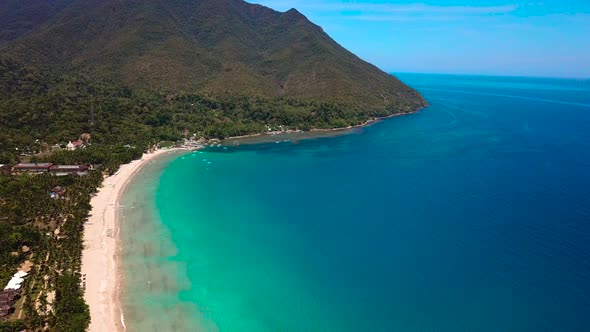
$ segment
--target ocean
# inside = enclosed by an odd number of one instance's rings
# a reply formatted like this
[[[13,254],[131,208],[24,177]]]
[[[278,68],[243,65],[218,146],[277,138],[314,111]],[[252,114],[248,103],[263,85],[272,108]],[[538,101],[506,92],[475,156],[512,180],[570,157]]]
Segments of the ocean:
[[[125,281],[122,299],[127,331],[590,331],[590,80],[403,74],[397,77],[420,91],[432,105],[418,113],[389,119],[336,137],[286,140],[279,135],[274,142],[222,147],[165,157],[145,167],[125,191],[121,211],[122,271]]]

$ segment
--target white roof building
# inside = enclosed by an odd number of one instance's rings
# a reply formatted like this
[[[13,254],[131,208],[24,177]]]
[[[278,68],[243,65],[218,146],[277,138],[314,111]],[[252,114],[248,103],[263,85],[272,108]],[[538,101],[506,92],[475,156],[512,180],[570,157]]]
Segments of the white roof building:
[[[21,285],[24,280],[25,279],[23,278],[29,274],[23,271],[20,271],[14,274],[14,275],[8,283],[4,290],[10,290],[8,289],[19,290],[21,287]]]

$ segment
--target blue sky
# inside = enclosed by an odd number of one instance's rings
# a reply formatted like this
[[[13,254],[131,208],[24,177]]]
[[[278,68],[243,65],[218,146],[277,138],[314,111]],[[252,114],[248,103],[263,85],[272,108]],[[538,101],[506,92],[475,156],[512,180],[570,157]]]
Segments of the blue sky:
[[[358,0],[248,0],[282,11],[295,7],[316,24],[321,25],[327,33],[342,45],[366,60],[389,72],[411,72],[560,77],[590,78],[590,0],[561,0],[516,2],[509,0],[434,0],[418,2],[411,1]]]

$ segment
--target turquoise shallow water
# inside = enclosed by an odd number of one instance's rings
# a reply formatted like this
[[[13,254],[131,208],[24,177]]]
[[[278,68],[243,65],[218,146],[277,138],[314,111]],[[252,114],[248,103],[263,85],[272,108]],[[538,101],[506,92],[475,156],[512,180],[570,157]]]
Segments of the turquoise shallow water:
[[[128,330],[237,331],[589,331],[590,325],[590,85],[589,81],[431,75],[400,75],[403,80],[422,91],[432,106],[417,114],[387,120],[345,136],[214,149],[167,158],[144,169],[125,194],[123,202],[123,265],[127,286],[123,299]]]

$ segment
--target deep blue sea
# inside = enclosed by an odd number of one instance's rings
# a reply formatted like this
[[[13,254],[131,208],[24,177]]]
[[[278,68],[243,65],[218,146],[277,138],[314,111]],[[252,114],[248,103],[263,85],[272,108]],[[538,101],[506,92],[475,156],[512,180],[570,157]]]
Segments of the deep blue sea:
[[[146,168],[125,194],[123,215],[124,263],[128,288],[123,300],[128,330],[243,331],[590,331],[590,81],[574,80],[404,74],[397,77],[422,92],[431,105],[417,114],[392,118],[342,136],[284,142],[280,136],[272,143],[223,147],[177,156]]]

